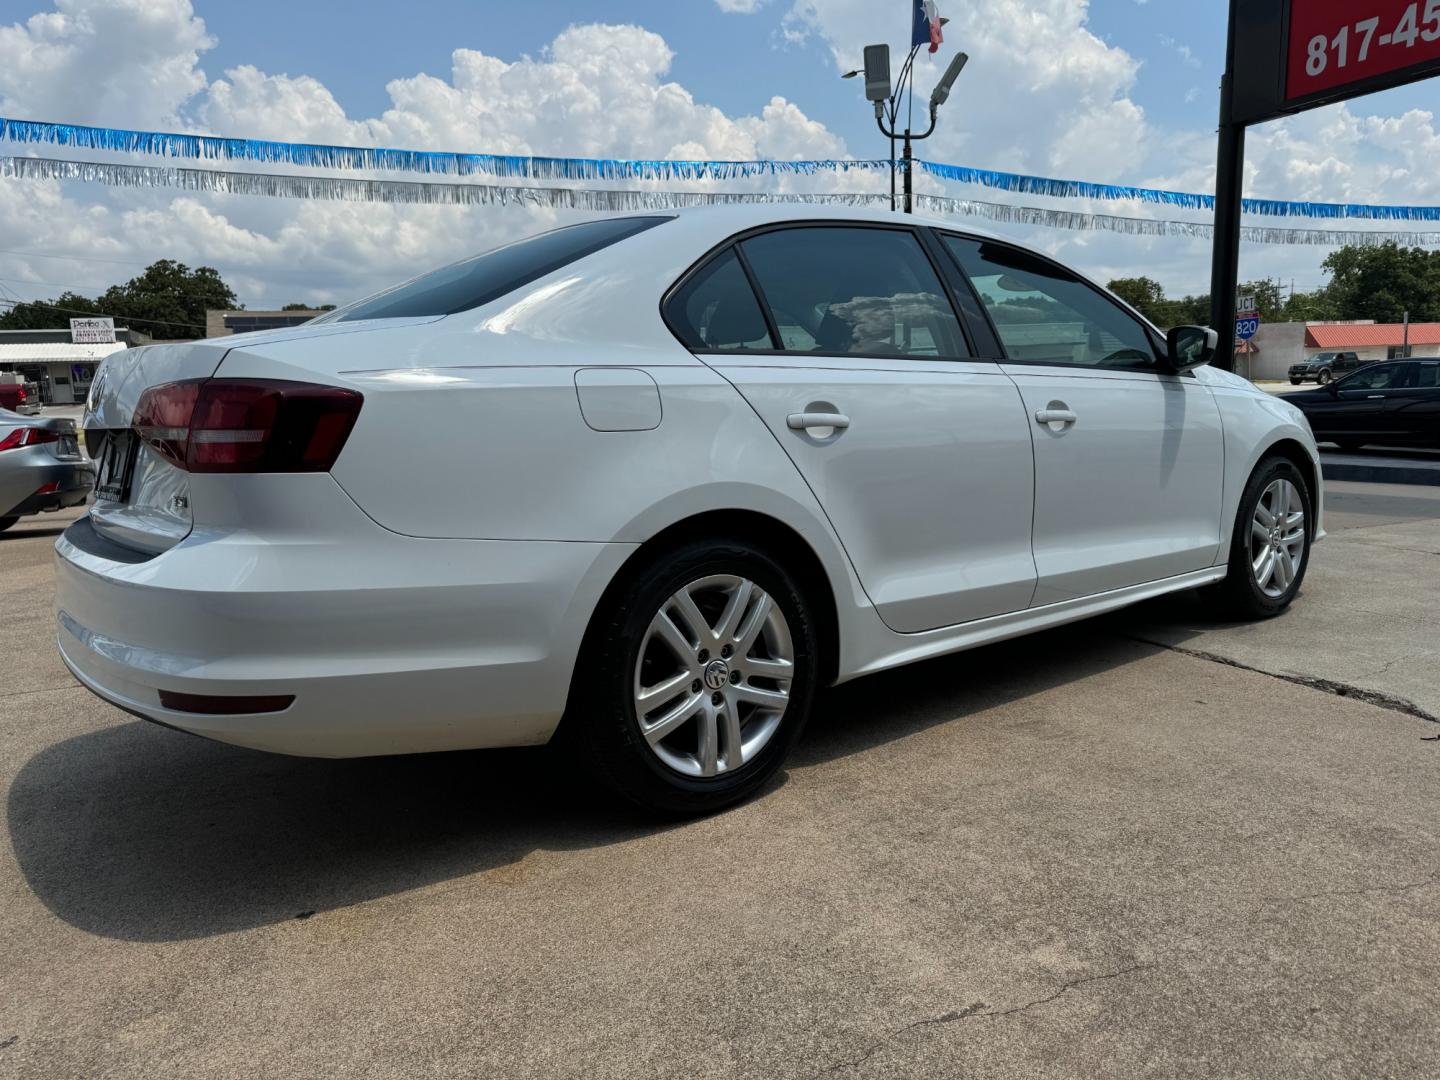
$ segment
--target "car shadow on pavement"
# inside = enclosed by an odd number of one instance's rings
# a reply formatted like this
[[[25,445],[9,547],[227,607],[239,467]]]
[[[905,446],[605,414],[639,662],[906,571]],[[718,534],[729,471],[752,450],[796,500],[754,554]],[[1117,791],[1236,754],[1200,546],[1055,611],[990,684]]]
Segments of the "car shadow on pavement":
[[[64,531],[67,526],[49,526],[38,528],[25,528],[21,525],[17,525],[8,530],[0,531],[0,543],[30,539],[59,537]]]
[[[653,819],[598,794],[548,749],[489,751],[338,761],[290,758],[230,747],[136,721],[121,723],[49,746],[24,764],[10,787],[7,819],[18,864],[33,893],[59,918],[89,933],[138,942],[192,939],[279,923],[505,867],[535,850],[569,850],[621,843],[682,824]],[[1152,656],[1157,649],[1107,633],[1092,622],[885,673],[824,692],[790,765],[801,770],[948,723],[963,724],[976,713]],[[769,792],[787,781],[783,770]]]

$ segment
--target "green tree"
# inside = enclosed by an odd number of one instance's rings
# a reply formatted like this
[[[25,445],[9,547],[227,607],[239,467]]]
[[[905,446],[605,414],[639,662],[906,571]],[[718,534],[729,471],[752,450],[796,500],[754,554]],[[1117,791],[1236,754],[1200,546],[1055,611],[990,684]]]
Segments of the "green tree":
[[[67,291],[50,302],[41,301],[17,303],[0,318],[0,329],[15,330],[54,329],[69,329],[69,320],[74,317],[83,317],[102,313],[95,300]]]
[[[156,261],[139,276],[122,285],[110,287],[99,299],[99,305],[109,314],[146,323],[156,340],[191,338],[204,335],[206,308],[235,309],[239,307],[238,298],[215,269],[202,266],[192,270],[184,264],[169,259]]]
[[[1392,241],[1376,246],[1347,245],[1330,254],[1322,265],[1332,278],[1325,289],[1325,299],[1335,319],[1371,319],[1381,322],[1401,322],[1407,310],[1413,321],[1440,322],[1440,253],[1417,247],[1402,247]]]
[[[141,274],[122,285],[113,286],[95,300],[69,291],[53,300],[19,304],[0,319],[0,329],[68,329],[70,318],[87,314],[112,316],[118,324],[130,323],[157,340],[182,340],[204,336],[206,308],[239,309],[236,294],[213,268],[201,267],[193,269],[172,260],[159,260]]]
[[[1160,283],[1149,277],[1137,277],[1112,280],[1107,287],[1114,293],[1152,321],[1158,321],[1158,315],[1165,302],[1165,293]]]

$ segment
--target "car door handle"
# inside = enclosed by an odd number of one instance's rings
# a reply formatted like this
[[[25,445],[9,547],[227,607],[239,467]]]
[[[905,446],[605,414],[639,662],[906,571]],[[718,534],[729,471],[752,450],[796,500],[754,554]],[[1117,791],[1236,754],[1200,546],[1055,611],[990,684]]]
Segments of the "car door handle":
[[[847,429],[850,425],[850,418],[842,413],[822,412],[802,412],[788,415],[787,425],[791,430],[832,429],[839,431]]]
[[[1368,395],[1366,400],[1384,400],[1386,395],[1380,394],[1375,394],[1373,395]]]
[[[1074,425],[1078,420],[1078,414],[1067,408],[1051,407],[1039,410],[1035,414],[1035,418],[1038,423],[1045,425],[1055,424]]]

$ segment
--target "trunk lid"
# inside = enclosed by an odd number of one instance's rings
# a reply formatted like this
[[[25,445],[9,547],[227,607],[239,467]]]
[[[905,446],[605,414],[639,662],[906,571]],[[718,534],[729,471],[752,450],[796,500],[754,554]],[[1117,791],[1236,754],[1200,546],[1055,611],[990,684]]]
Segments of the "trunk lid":
[[[105,538],[142,552],[156,555],[184,539],[194,526],[189,503],[188,475],[137,441],[130,429],[140,395],[149,387],[173,381],[210,377],[232,345],[230,337],[199,342],[145,346],[113,354],[103,362],[92,384],[83,422],[87,447],[97,466],[96,500],[91,511],[92,525]]]
[[[432,317],[311,325],[181,343],[144,346],[111,354],[97,371],[86,406],[83,423],[85,443],[96,464],[96,500],[91,511],[92,525],[103,537],[147,554],[159,554],[185,539],[193,527],[189,473],[173,465],[136,438],[131,430],[136,408],[144,390],[166,383],[212,377],[231,350],[298,340],[325,338],[434,321]]]

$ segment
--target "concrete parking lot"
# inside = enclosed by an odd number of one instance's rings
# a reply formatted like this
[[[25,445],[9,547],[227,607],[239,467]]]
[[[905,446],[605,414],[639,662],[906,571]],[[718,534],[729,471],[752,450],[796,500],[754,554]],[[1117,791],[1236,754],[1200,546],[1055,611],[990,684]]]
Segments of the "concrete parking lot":
[[[343,762],[291,760],[211,744],[132,720],[77,688],[52,649],[50,547],[65,518],[40,518],[0,536],[0,1075],[72,1077],[847,1077],[1416,1076],[1440,1075],[1440,782],[1440,604],[1440,489],[1333,484],[1327,542],[1317,547],[1305,591],[1289,616],[1258,626],[1217,625],[1189,597],[855,683],[826,694],[790,768],[757,800],[711,820],[663,826],[601,801],[539,750]]]

